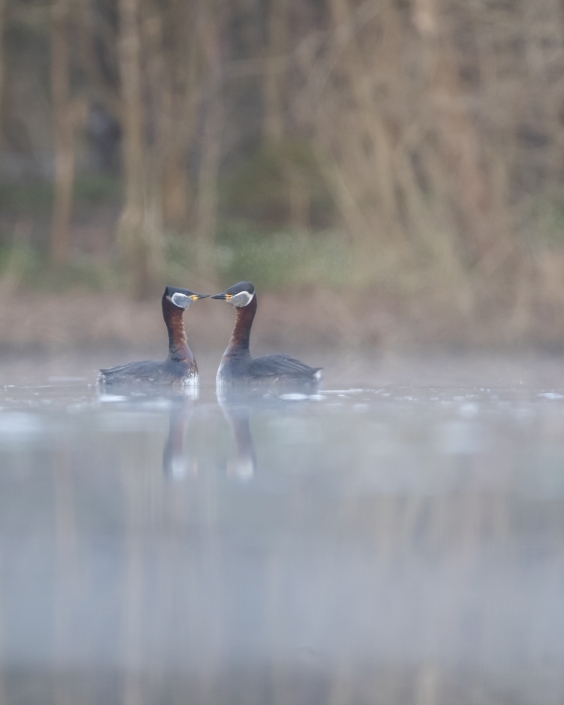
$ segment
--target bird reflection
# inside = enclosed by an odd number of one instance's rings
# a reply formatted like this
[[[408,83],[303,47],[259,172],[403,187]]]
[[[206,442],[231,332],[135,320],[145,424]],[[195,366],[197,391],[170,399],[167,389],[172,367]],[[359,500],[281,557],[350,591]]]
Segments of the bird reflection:
[[[222,394],[218,392],[217,396],[219,404],[225,417],[233,432],[236,445],[236,458],[227,463],[227,475],[243,481],[250,481],[256,472],[256,456],[249,422],[250,402],[244,396]]]
[[[194,412],[194,401],[187,398],[173,398],[169,410],[169,430],[163,451],[162,467],[164,476],[174,480],[182,479],[192,472],[195,465],[185,453],[185,441],[186,433]]]

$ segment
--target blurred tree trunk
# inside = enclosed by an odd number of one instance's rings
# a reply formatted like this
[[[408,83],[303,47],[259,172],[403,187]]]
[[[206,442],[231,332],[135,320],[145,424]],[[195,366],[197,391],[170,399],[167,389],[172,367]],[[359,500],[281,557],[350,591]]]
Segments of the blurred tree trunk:
[[[196,206],[196,220],[195,237],[197,249],[198,270],[203,277],[213,279],[214,275],[213,251],[217,225],[218,193],[218,179],[221,151],[221,136],[223,128],[223,107],[220,94],[220,76],[214,76],[211,80],[210,96],[206,113],[206,120],[202,139],[201,158],[198,180],[198,194]]]
[[[3,100],[4,96],[5,74],[4,40],[4,24],[5,4],[5,0],[0,0],[0,150],[2,146],[2,120],[4,112],[3,108],[4,104]],[[0,703],[3,702],[2,697],[3,693],[2,680],[2,676],[0,672]]]
[[[283,60],[290,50],[289,23],[289,0],[270,0],[268,20],[268,40],[263,78],[264,111],[263,128],[263,138],[268,143],[280,146],[286,135],[285,113],[289,95],[289,81],[287,75],[287,63]],[[281,162],[282,170],[287,187],[288,211],[288,220],[291,227],[303,231],[309,227],[309,220],[311,196],[308,182],[296,160],[296,154],[289,153],[282,144],[282,149],[276,153]]]
[[[376,238],[382,242],[401,241],[404,234],[401,226],[400,207],[396,185],[397,175],[395,133],[398,129],[385,117],[383,101],[379,100],[375,86],[385,81],[384,68],[373,61],[380,47],[388,47],[386,62],[393,64],[397,57],[398,30],[393,3],[372,4],[366,3],[359,7],[347,0],[328,0],[333,32],[332,52],[338,92],[351,91],[346,101],[339,106],[341,115],[318,114],[319,123],[327,126],[327,132],[334,131],[333,151],[339,155],[335,167],[345,173],[333,175],[333,188],[336,192],[335,199],[350,232],[362,248]],[[380,34],[373,42],[372,50],[363,46],[357,27],[369,25],[378,9]],[[331,124],[336,117],[344,118],[340,130]]]
[[[76,48],[78,55],[81,69],[84,73],[84,85],[91,103],[100,103],[114,116],[120,116],[122,107],[119,95],[114,84],[108,80],[106,72],[107,70],[100,58],[110,45],[114,48],[117,42],[117,31],[112,27],[110,32],[107,27],[103,33],[104,44],[97,25],[97,14],[100,6],[92,0],[73,0],[76,4],[77,29]]]
[[[177,232],[187,230],[189,213],[192,200],[187,166],[188,152],[194,133],[199,92],[198,71],[198,43],[196,15],[198,8],[184,0],[174,0],[170,7],[170,31],[173,41],[173,47],[167,57],[165,74],[161,80],[162,106],[160,138],[161,168],[161,184],[164,224]]]
[[[285,174],[289,184],[289,220],[290,226],[299,230],[307,230],[309,226],[310,196],[308,184],[304,178],[299,167],[290,164]]]
[[[3,114],[3,105],[4,87],[5,69],[4,46],[4,26],[5,4],[5,0],[0,0],[0,129],[1,127],[1,121]],[[0,145],[1,143],[1,128],[0,130]]]
[[[71,0],[53,0],[51,8],[51,86],[55,140],[55,178],[50,253],[52,264],[61,265],[68,263],[70,253],[70,235],[75,167],[74,109],[71,103],[70,90],[69,37],[69,20],[71,9]]]
[[[264,75],[264,115],[263,132],[265,139],[271,142],[278,142],[284,137],[284,119],[283,80],[280,74],[279,61],[280,57],[288,51],[288,31],[287,0],[270,0],[268,23],[268,41]]]
[[[156,181],[150,169],[145,139],[145,126],[142,90],[141,57],[141,42],[139,22],[139,0],[119,0],[119,20],[120,24],[119,51],[122,109],[123,149],[125,184],[125,201],[118,225],[117,237],[125,258],[127,272],[132,292],[138,299],[149,295],[159,284],[163,268],[161,203]]]
[[[187,145],[179,138],[175,116],[177,109],[176,98],[170,90],[163,97],[163,121],[167,121],[163,128],[163,133],[164,148],[162,154],[162,162],[161,185],[164,223],[166,227],[178,232],[185,230],[188,222],[189,202],[189,185],[186,162],[187,158]]]
[[[202,277],[213,280],[215,273],[213,253],[217,224],[218,194],[218,180],[221,152],[221,141],[224,123],[223,103],[221,94],[222,84],[219,23],[218,12],[221,8],[216,6],[213,16],[210,6],[203,0],[200,17],[201,22],[200,35],[207,68],[207,90],[204,127],[202,138],[196,209],[195,237],[197,253],[197,266]]]
[[[465,240],[466,248],[476,260],[484,263],[492,258],[502,260],[511,246],[507,224],[503,217],[506,196],[504,179],[496,178],[492,168],[492,160],[483,147],[484,141],[466,104],[461,84],[459,63],[455,52],[454,27],[449,26],[446,9],[441,12],[440,0],[416,0],[414,7],[414,23],[420,34],[423,46],[423,65],[428,84],[432,111],[436,121],[436,131],[442,168],[442,189],[457,214],[460,228]],[[498,256],[499,250],[503,250],[503,256]]]

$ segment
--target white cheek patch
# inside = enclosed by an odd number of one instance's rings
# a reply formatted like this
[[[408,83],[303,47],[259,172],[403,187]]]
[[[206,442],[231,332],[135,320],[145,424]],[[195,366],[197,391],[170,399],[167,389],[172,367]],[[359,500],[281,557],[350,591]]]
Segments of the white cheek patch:
[[[171,298],[172,303],[176,306],[180,308],[187,309],[191,303],[191,299],[186,294],[178,293],[173,294]]]
[[[255,295],[250,293],[246,291],[243,291],[233,296],[227,301],[231,304],[236,307],[243,307],[248,305]]]

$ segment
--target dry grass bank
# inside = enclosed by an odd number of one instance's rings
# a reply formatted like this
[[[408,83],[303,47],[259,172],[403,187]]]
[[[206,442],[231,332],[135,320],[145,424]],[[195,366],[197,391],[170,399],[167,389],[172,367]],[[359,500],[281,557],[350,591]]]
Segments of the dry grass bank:
[[[486,304],[462,312],[456,302],[448,298],[387,296],[375,290],[355,291],[343,293],[321,288],[306,287],[291,293],[259,293],[259,309],[253,331],[253,346],[258,353],[276,350],[297,351],[312,348],[353,348],[378,352],[449,348],[490,349],[549,348],[559,350],[564,344],[564,326],[560,309],[553,301],[539,299],[518,303],[509,314]],[[145,351],[162,351],[167,341],[158,297],[147,301],[135,301],[123,295],[91,292],[44,293],[20,292],[3,296],[0,305],[0,352],[6,356],[22,354],[76,352],[106,348],[138,348]],[[185,318],[189,339],[195,350],[222,349],[229,337],[233,323],[233,310],[219,302],[204,301],[191,307]]]

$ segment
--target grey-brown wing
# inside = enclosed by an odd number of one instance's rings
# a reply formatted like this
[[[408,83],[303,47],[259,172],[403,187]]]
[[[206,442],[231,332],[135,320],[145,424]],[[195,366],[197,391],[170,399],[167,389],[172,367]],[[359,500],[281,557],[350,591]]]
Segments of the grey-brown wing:
[[[151,361],[141,361],[113,367],[100,370],[99,382],[108,385],[140,382],[151,383],[159,380],[162,375],[162,363]]]
[[[283,354],[274,354],[253,359],[250,366],[249,370],[252,376],[258,378],[282,378],[296,380],[305,380],[303,379],[316,380],[319,376],[319,372],[322,368],[314,368],[289,355]]]

